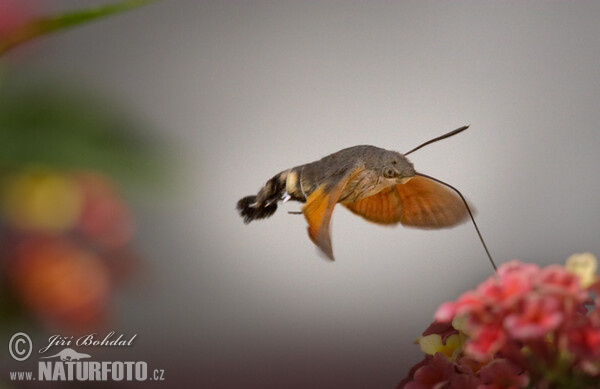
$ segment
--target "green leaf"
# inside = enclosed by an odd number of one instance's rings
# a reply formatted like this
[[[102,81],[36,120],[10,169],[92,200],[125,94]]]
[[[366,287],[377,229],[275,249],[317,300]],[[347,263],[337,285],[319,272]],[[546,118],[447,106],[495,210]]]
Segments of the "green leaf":
[[[37,18],[27,23],[16,31],[6,40],[0,43],[0,57],[11,49],[17,46],[27,42],[39,36],[46,35],[58,31],[69,28],[98,19],[140,7],[153,2],[157,0],[129,0],[120,2],[86,9],[73,11],[53,16]]]

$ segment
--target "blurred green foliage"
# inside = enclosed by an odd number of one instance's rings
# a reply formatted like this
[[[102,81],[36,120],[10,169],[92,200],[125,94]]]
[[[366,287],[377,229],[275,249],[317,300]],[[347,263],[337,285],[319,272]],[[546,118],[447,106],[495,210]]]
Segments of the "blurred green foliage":
[[[110,102],[81,88],[66,87],[64,83],[50,82],[24,87],[17,82],[7,82],[0,86],[0,172],[4,172],[25,164],[37,164],[55,167],[72,169],[83,168],[101,171],[128,183],[152,182],[159,178],[164,162],[157,143],[149,139],[149,131],[144,131],[142,124]]]
[[[103,172],[118,179],[121,183],[134,184],[141,181],[156,182],[163,165],[157,144],[150,141],[147,131],[119,106],[89,90],[78,86],[71,82],[49,78],[36,83],[27,82],[32,75],[22,75],[8,68],[0,68],[0,168],[0,174],[23,165],[38,164],[57,168],[78,169],[91,169]],[[0,57],[12,48],[37,37],[92,21],[145,5],[156,0],[128,0],[49,16],[24,18],[13,16],[19,13],[19,2],[14,3],[13,15],[4,15],[7,20],[14,17],[11,29],[5,30],[0,39]]]
[[[147,124],[133,116],[127,108],[68,77],[64,78],[50,77],[45,72],[31,71],[21,64],[2,68],[0,63],[0,318],[0,330],[13,326],[24,329],[24,322],[31,318],[41,323],[82,328],[100,323],[109,315],[109,300],[115,285],[134,273],[139,259],[132,241],[135,233],[135,220],[126,202],[121,197],[118,190],[121,184],[135,190],[138,184],[154,185],[153,189],[159,189],[165,174],[166,158],[160,140],[154,138]],[[20,8],[19,0],[13,0],[0,16],[0,56],[9,50],[34,38],[148,4],[155,0],[131,0],[45,17],[32,18]]]

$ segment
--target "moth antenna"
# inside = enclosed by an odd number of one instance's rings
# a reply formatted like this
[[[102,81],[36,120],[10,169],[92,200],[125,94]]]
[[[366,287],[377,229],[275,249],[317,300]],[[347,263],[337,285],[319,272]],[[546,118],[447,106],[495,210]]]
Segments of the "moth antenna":
[[[466,208],[475,228],[481,242],[485,250],[491,264],[495,271],[497,271],[496,265],[489,251],[471,211],[466,200],[460,191],[456,188],[451,185],[433,177],[420,173],[416,172],[415,175],[421,176],[427,178],[443,185],[453,190],[459,195],[463,202]],[[469,127],[468,126],[457,130],[453,131],[453,133],[457,133],[457,131],[461,131]],[[441,139],[454,134],[450,133],[440,138]],[[430,142],[440,139],[435,139]]]
[[[469,128],[470,124],[465,126],[461,127],[441,136],[437,137],[426,142],[414,148],[408,152],[404,154],[405,156],[425,146],[443,139],[450,137],[459,133]]]

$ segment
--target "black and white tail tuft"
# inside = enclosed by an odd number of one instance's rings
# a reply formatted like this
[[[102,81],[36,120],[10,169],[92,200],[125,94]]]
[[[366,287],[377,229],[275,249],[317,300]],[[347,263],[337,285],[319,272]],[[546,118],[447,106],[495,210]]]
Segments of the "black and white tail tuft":
[[[260,190],[257,195],[244,197],[238,201],[236,208],[246,224],[254,220],[268,218],[277,210],[277,202],[283,198],[285,191],[287,172],[282,172],[270,179]]]
[[[277,209],[277,201],[269,203],[257,204],[257,196],[248,196],[239,200],[237,204],[237,209],[244,220],[244,223],[249,223],[254,220],[258,219],[262,219],[270,217]]]

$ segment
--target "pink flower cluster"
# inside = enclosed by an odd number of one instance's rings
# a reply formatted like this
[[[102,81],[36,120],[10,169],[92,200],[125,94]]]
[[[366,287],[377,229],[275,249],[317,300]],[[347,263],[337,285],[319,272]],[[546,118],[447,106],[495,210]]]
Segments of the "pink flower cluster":
[[[412,368],[408,376],[397,387],[409,389],[440,388],[476,388],[575,387],[579,388],[598,387],[600,380],[600,299],[596,298],[600,292],[600,284],[594,274],[596,263],[592,255],[570,259],[566,267],[554,265],[542,269],[536,265],[512,261],[501,266],[496,273],[473,290],[466,292],[455,301],[442,304],[435,313],[435,321],[417,342],[427,354],[424,360]]]

